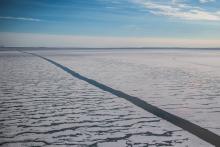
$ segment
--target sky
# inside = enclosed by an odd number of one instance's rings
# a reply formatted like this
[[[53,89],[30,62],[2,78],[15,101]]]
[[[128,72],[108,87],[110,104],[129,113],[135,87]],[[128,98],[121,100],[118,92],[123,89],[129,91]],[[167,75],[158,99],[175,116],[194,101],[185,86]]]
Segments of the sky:
[[[23,46],[46,47],[220,47],[220,1],[214,0],[0,0],[0,46]]]

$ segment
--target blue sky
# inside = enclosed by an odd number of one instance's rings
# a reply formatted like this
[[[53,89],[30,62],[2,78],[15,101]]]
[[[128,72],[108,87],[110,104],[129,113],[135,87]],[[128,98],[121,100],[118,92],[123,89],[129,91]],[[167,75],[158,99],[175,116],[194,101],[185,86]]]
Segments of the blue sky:
[[[139,46],[183,46],[184,44],[188,47],[193,46],[201,46],[220,47],[220,22],[220,1],[214,0],[0,0],[0,41],[1,45],[12,46],[92,46],[96,47],[103,46],[109,47],[116,46]],[[38,38],[45,38],[43,40]],[[40,41],[33,41],[35,40],[42,40]]]

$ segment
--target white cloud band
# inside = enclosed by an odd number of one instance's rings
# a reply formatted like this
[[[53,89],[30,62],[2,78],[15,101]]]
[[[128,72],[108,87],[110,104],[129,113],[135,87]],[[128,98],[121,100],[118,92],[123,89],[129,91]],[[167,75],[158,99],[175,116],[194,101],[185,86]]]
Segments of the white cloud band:
[[[216,21],[220,21],[220,16],[219,11],[215,12],[212,12],[204,10],[201,8],[193,6],[191,6],[187,4],[179,3],[175,1],[172,1],[172,4],[164,4],[148,1],[150,0],[134,0],[134,2],[140,4],[150,11],[149,12],[155,15],[167,16],[170,17],[183,19],[188,20],[201,20]],[[203,2],[207,1],[209,0],[203,0]]]
[[[42,21],[40,19],[32,18],[18,17],[4,16],[0,16],[0,19],[5,19],[14,20],[18,20],[29,21],[33,21],[37,22]]]
[[[199,0],[200,3],[206,3],[211,2],[215,2],[215,0]]]

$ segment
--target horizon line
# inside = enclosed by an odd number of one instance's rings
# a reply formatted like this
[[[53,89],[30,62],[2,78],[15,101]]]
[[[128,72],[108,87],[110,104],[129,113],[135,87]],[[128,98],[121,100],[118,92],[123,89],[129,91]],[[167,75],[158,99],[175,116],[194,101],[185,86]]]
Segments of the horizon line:
[[[57,47],[59,46],[55,47],[47,47],[41,46],[37,47],[33,46],[0,46],[0,50],[3,49],[12,49],[16,48],[35,49],[39,48],[37,49],[219,49],[220,51],[220,47],[177,47],[179,46],[175,47],[158,47],[160,46],[156,47]]]

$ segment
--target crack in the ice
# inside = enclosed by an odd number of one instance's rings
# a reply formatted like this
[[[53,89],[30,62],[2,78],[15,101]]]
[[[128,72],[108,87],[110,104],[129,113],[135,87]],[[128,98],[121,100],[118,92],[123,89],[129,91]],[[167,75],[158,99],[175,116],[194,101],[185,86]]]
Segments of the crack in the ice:
[[[137,106],[167,121],[189,132],[206,141],[216,146],[220,146],[220,136],[212,132],[193,123],[180,117],[165,111],[155,106],[150,104],[143,100],[137,97],[129,95],[119,90],[114,89],[110,87],[92,79],[86,77],[74,71],[69,68],[54,61],[45,57],[32,53],[25,52],[23,51],[19,51],[21,52],[35,56],[39,57],[58,67],[64,71],[68,73],[74,77],[86,82],[96,87],[112,94],[121,98],[123,98]]]

